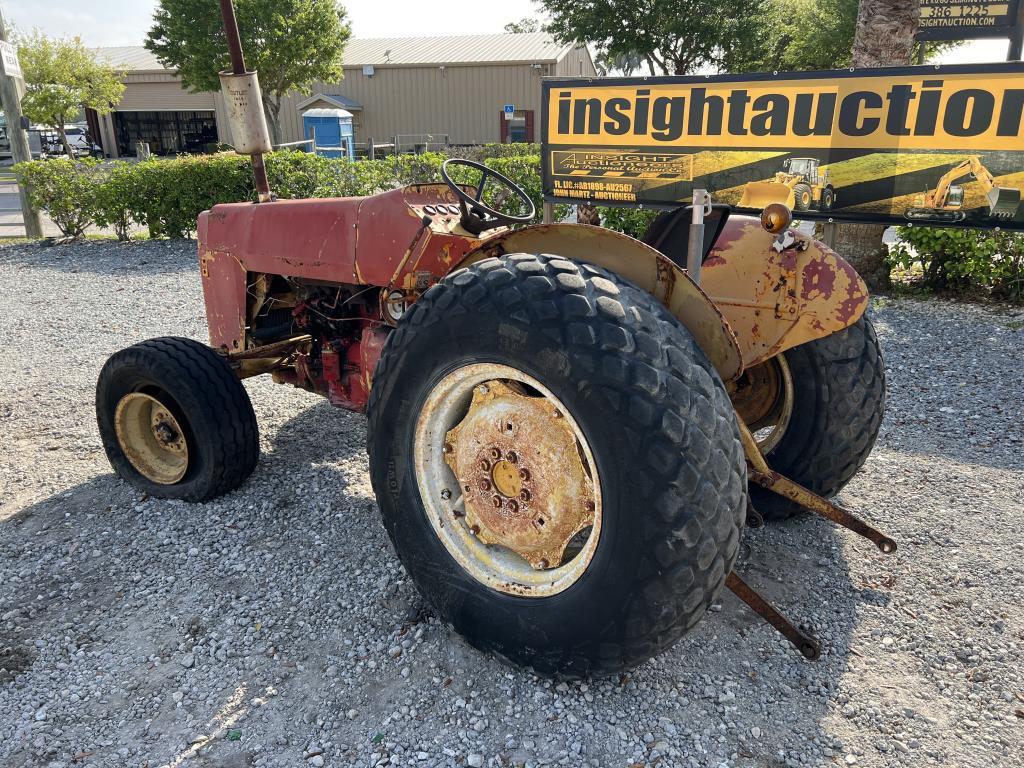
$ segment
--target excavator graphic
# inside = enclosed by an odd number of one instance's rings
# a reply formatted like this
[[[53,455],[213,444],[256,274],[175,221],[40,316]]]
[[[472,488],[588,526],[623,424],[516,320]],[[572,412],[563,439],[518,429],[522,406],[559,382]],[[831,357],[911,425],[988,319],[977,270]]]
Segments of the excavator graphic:
[[[981,183],[986,193],[991,217],[998,219],[1013,219],[1017,214],[1021,200],[1021,189],[997,186],[994,177],[982,163],[978,156],[971,156],[956,165],[940,178],[935,189],[918,196],[913,207],[906,211],[906,218],[913,221],[958,222],[967,218],[964,209],[965,189],[956,182],[968,176]]]

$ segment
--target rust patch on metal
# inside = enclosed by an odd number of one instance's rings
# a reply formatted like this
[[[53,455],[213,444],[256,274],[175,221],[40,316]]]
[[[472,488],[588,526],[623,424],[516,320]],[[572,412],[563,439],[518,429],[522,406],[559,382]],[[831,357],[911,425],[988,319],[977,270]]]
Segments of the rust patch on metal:
[[[544,397],[532,397],[521,387],[494,380],[476,387],[466,417],[446,434],[444,459],[460,482],[466,513],[466,524],[482,543],[501,545],[523,557],[537,570],[559,566],[569,541],[594,523],[596,506],[593,482],[584,466],[574,432],[565,420],[554,418],[555,406]]]
[[[815,638],[799,629],[770,603],[755,591],[733,571],[726,578],[726,585],[732,592],[758,615],[788,639],[801,654],[809,660],[817,660],[820,656],[820,644]]]

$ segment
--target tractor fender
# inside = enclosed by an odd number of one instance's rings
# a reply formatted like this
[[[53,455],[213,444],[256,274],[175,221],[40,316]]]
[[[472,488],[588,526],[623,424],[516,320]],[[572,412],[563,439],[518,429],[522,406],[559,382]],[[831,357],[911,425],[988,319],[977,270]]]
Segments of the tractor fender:
[[[466,255],[453,269],[461,268],[484,259],[509,253],[552,254],[575,261],[589,263],[609,270],[655,296],[689,331],[724,381],[731,381],[743,372],[742,358],[736,338],[726,319],[708,296],[672,261],[655,249],[631,237],[602,227],[578,224],[543,224],[504,232],[488,239],[478,248]]]
[[[868,289],[854,268],[824,243],[792,230],[782,236],[785,248],[775,248],[776,238],[763,229],[756,218],[731,216],[702,265],[701,285],[724,315],[735,334],[741,350],[744,368],[750,368],[790,348],[836,333],[855,323],[866,310],[869,299]]]

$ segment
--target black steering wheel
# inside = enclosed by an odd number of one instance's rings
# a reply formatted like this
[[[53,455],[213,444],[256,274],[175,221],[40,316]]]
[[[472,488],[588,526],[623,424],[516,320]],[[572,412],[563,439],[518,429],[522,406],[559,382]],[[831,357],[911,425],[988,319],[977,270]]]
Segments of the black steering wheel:
[[[522,224],[531,222],[536,214],[536,207],[527,193],[511,179],[481,163],[464,159],[452,158],[444,161],[441,167],[441,176],[444,181],[458,197],[462,215],[461,224],[468,231],[475,234],[506,224]],[[488,181],[493,178],[508,191],[514,194],[525,206],[527,213],[520,215],[506,214],[492,208],[483,202],[483,192]],[[465,191],[461,185],[453,181],[448,173],[449,166],[464,166],[480,171],[481,175],[474,196]]]

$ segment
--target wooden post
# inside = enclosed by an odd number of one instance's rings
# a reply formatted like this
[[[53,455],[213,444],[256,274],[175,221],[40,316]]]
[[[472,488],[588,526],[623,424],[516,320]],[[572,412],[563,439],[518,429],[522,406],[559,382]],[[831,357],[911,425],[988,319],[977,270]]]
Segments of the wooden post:
[[[22,124],[23,117],[19,92],[14,78],[8,76],[0,61],[0,95],[7,122],[7,128],[14,164],[31,161],[32,157],[26,132]],[[26,235],[30,238],[41,238],[43,234],[39,213],[32,208],[29,192],[25,185],[19,183],[18,188]],[[7,30],[2,8],[0,8],[0,41],[8,42]]]

